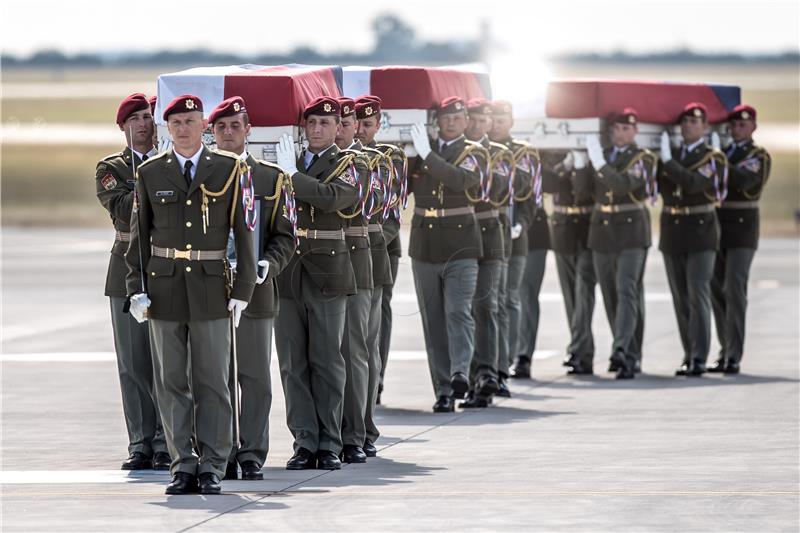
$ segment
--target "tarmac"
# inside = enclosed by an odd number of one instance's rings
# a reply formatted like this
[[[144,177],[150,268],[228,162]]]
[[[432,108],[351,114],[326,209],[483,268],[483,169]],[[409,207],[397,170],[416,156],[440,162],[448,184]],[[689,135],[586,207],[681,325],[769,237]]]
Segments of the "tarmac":
[[[112,235],[108,229],[2,229],[2,297],[0,530],[5,531],[580,531],[800,531],[800,293],[797,239],[763,239],[753,265],[743,374],[737,376],[673,377],[682,355],[661,255],[654,247],[649,253],[646,276],[646,324],[643,372],[636,380],[619,382],[605,371],[611,339],[599,293],[593,322],[596,350],[594,377],[567,377],[561,364],[568,332],[552,254],[548,254],[533,380],[511,380],[512,399],[499,399],[488,409],[436,415],[408,257],[402,258],[394,305],[395,326],[382,407],[378,407],[379,455],[364,465],[346,465],[339,471],[287,471],[283,468],[292,451],[275,354],[272,361],[274,400],[271,412],[270,450],[262,481],[224,481],[222,496],[164,496],[168,473],[119,471],[127,446],[107,301],[102,292]],[[714,340],[708,362],[715,360],[718,345]]]

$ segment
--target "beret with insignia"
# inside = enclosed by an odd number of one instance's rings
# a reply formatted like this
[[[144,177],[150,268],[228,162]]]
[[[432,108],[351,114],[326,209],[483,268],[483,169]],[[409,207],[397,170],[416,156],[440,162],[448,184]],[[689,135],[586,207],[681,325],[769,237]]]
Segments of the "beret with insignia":
[[[239,96],[233,96],[224,100],[213,109],[208,118],[209,123],[212,124],[218,119],[227,117],[246,112],[244,99]]]
[[[692,117],[701,118],[705,120],[707,116],[707,109],[705,105],[701,103],[697,102],[691,102],[685,106],[682,112],[679,117],[679,121],[683,119],[683,117],[688,116]]]
[[[473,98],[467,101],[466,106],[469,114],[481,114],[492,115],[492,106],[486,99],[478,97],[479,98]]]
[[[151,109],[151,113],[154,113],[157,102],[157,96],[153,94],[148,100]]]
[[[199,97],[189,94],[185,94],[177,97],[170,102],[164,110],[163,115],[163,119],[166,121],[171,114],[191,112],[197,111],[202,112],[203,110],[202,102]]]
[[[336,99],[328,96],[320,96],[311,101],[305,108],[303,112],[303,119],[307,119],[309,115],[328,116],[340,116],[340,106]]]
[[[360,120],[366,118],[379,114],[381,110],[381,105],[382,101],[379,97],[370,95],[363,95],[355,100],[356,117]]]
[[[493,115],[512,115],[513,109],[511,103],[505,100],[494,100],[491,102],[492,112]]]
[[[116,122],[119,126],[124,123],[130,115],[138,111],[149,109],[150,105],[146,96],[142,93],[135,93],[128,96],[121,101],[118,108],[116,116]]]
[[[460,97],[456,96],[451,96],[440,101],[437,112],[440,116],[442,115],[458,113],[467,111],[464,100]]]
[[[340,97],[336,99],[339,104],[341,111],[341,118],[347,117],[355,113],[355,104],[354,100],[348,97]]]
[[[728,116],[728,121],[737,120],[756,120],[756,109],[750,105],[742,104],[733,108],[733,109]]]
[[[632,107],[626,107],[619,113],[615,113],[611,119],[611,123],[637,125],[639,116],[637,110]]]

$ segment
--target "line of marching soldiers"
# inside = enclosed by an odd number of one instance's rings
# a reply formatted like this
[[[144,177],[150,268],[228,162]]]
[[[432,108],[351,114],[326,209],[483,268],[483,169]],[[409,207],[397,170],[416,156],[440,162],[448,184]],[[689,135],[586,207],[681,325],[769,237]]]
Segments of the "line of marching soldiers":
[[[411,127],[414,158],[395,146],[374,142],[382,119],[380,98],[316,98],[302,113],[307,147],[298,155],[293,141],[286,135],[276,145],[277,165],[257,159],[246,150],[250,127],[245,100],[236,96],[223,101],[204,120],[202,102],[193,94],[176,97],[163,111],[173,145],[159,155],[155,150],[154,99],[138,93],[121,101],[116,119],[127,140],[127,149],[100,160],[96,170],[97,196],[111,216],[116,234],[106,279],[130,450],[122,469],[169,469],[173,477],[166,494],[220,493],[220,479],[261,479],[269,445],[270,367],[273,327],[294,452],[287,469],[339,469],[342,461],[361,464],[377,453],[374,410],[380,399],[392,325],[390,304],[400,253],[399,222],[409,194],[415,195],[409,249],[436,402],[434,412],[452,412],[459,397],[462,407],[486,407],[495,395],[510,396],[506,379],[529,377],[538,324],[539,300],[547,248],[554,250],[571,333],[565,363],[571,374],[591,374],[594,348],[590,327],[595,285],[599,283],[614,338],[609,367],[619,379],[632,378],[640,370],[644,321],[642,272],[650,242],[650,218],[646,203],[662,195],[661,242],[685,356],[678,375],[702,376],[710,342],[710,309],[713,304],[722,351],[713,371],[737,374],[742,353],[747,278],[758,238],[758,198],[769,173],[769,154],[752,143],[756,110],[739,105],[730,116],[734,142],[724,151],[705,145],[706,109],[700,104],[688,104],[679,117],[684,142],[675,150],[665,133],[660,156],[635,146],[638,114],[628,107],[610,119],[611,146],[603,150],[598,137],[586,138],[586,150],[542,154],[510,135],[514,117],[509,102],[447,98],[437,107],[435,139],[421,123]],[[201,136],[210,125],[218,149],[204,147]],[[554,197],[551,217],[543,209],[542,194]]]

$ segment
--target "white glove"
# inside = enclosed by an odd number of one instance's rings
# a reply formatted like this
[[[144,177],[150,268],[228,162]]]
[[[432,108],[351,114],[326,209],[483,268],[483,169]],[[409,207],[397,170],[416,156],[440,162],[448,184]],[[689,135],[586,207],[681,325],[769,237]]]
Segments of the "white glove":
[[[288,134],[283,134],[280,138],[276,146],[276,155],[277,163],[285,172],[291,176],[298,172],[296,164],[296,157],[293,140]]]
[[[248,303],[244,301],[233,298],[229,300],[228,306],[228,310],[232,311],[234,323],[234,327],[238,327],[240,321],[241,315],[248,305]]]
[[[606,163],[604,157],[598,134],[586,135],[586,145],[589,158],[594,168],[597,170],[601,169]]]
[[[522,232],[522,228],[521,224],[517,223],[511,228],[511,236],[512,240],[515,240],[520,237],[520,236]]]
[[[269,270],[269,264],[267,260],[259,260],[258,263],[256,284],[261,284],[267,279]]]
[[[661,161],[666,163],[672,159],[670,137],[668,133],[664,131],[661,136],[661,142],[660,157]]]
[[[572,151],[574,162],[574,169],[582,169],[586,167],[587,159],[587,154],[581,151]]]
[[[130,299],[130,303],[129,312],[135,319],[139,323],[144,323],[147,319],[147,311],[151,303],[146,293],[139,293],[134,295]]]
[[[571,150],[562,161],[562,165],[566,170],[570,171],[574,168],[575,164],[575,156]]]
[[[721,143],[720,138],[717,132],[715,131],[711,133],[711,142],[712,148],[716,150],[720,150],[721,148]]]
[[[427,134],[427,131],[423,123],[415,123],[411,128],[411,135],[414,147],[419,156],[423,159],[427,158],[431,151],[430,140]]]

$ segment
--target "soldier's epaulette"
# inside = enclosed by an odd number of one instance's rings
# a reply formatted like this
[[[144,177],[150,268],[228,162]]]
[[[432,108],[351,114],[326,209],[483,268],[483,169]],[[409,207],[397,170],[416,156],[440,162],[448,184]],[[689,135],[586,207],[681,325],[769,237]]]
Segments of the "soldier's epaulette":
[[[512,138],[510,142],[514,146],[519,148],[520,147],[532,147],[532,145],[526,141],[521,140],[514,138]]]
[[[337,158],[341,159],[342,158],[348,155],[352,155],[357,156],[361,153],[359,151],[348,148],[346,149],[341,149],[337,154]]]
[[[376,148],[366,146],[361,149],[365,152],[371,152],[377,154],[383,154],[383,152],[382,152]]]
[[[108,161],[115,158],[124,156],[124,151],[120,151],[108,155],[103,157],[101,160],[104,161]]]
[[[233,159],[239,160],[240,156],[232,152],[216,148],[213,149],[210,149],[211,152],[218,155],[229,157]]]
[[[273,169],[281,173],[287,174],[286,173],[286,171],[278,165],[274,163],[261,159],[256,158],[255,161],[259,164],[266,167]]]
[[[136,168],[140,168],[143,166],[149,165],[153,162],[162,158],[171,152],[169,151],[171,150],[166,150],[166,151],[150,157],[145,161],[139,164],[140,165]]]
[[[394,150],[396,151],[402,149],[398,146],[390,143],[377,143],[373,149],[377,149],[379,150],[382,148]]]
[[[490,141],[489,146],[490,150],[492,148],[499,150],[510,150],[507,146],[501,143]]]
[[[750,150],[744,159],[748,159],[754,157],[769,157],[767,150],[763,147],[753,144]]]
[[[463,140],[465,144],[465,145],[470,146],[470,145],[475,146],[483,146],[478,142],[472,141],[468,139],[464,138]]]

